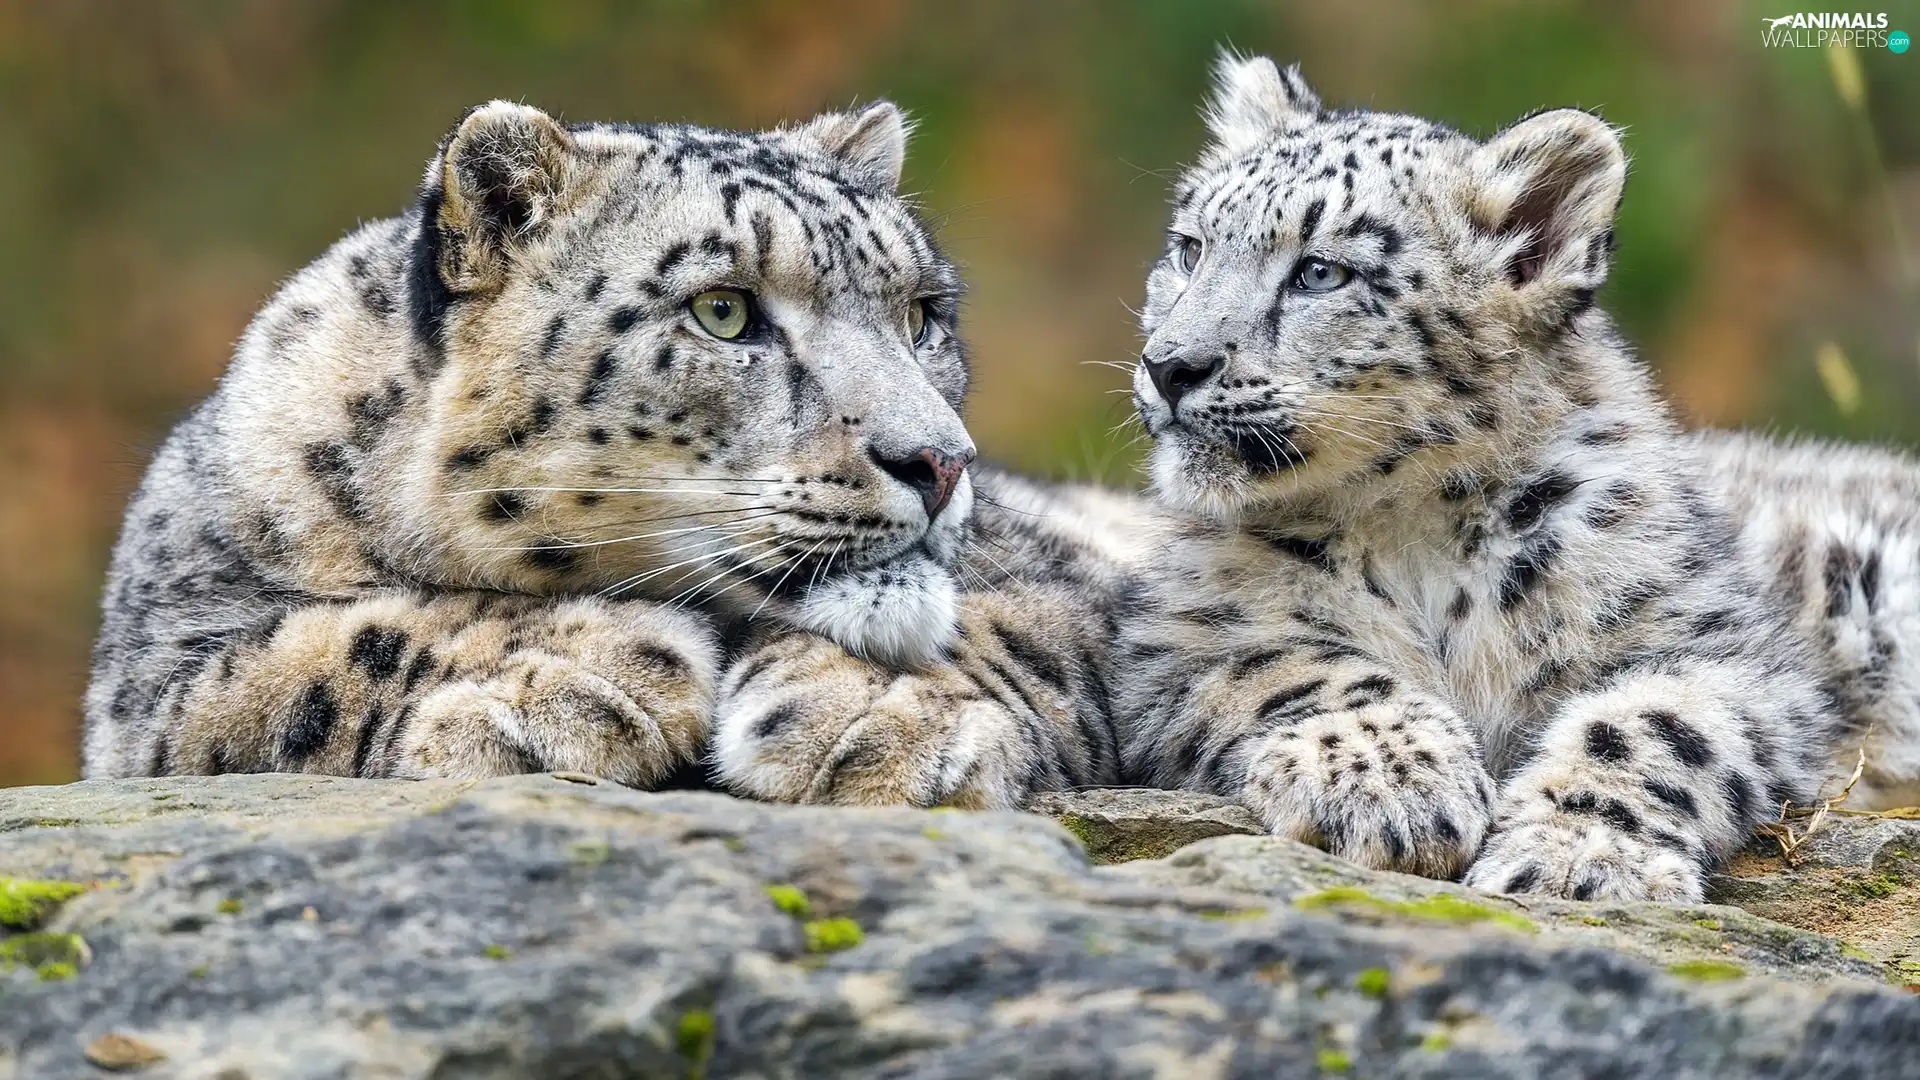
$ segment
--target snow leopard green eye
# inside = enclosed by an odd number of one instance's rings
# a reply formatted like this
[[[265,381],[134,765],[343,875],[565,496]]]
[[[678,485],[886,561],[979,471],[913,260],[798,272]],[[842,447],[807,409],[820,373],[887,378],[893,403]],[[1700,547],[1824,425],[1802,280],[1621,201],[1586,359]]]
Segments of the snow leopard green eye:
[[[1178,238],[1175,258],[1182,272],[1190,274],[1195,270],[1200,260],[1203,249],[1202,242],[1194,238],[1182,236]]]
[[[927,337],[927,306],[925,301],[917,299],[908,304],[907,317],[907,328],[910,342],[916,347],[924,345]]]
[[[1342,287],[1351,280],[1352,270],[1345,266],[1316,258],[1309,258],[1302,261],[1296,271],[1293,284],[1296,289],[1309,292],[1328,292]]]
[[[718,338],[730,340],[740,337],[748,327],[750,319],[750,301],[744,293],[732,290],[716,290],[701,294],[693,299],[689,306],[696,319],[704,329]]]

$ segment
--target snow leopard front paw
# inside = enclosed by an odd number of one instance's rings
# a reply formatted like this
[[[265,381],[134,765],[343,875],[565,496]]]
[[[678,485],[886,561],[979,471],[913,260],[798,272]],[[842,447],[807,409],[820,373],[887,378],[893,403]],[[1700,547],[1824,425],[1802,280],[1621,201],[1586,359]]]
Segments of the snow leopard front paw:
[[[895,671],[853,655],[825,638],[796,631],[744,656],[724,682],[716,711],[713,762],[722,781],[741,794],[776,801],[831,804],[949,806],[977,809],[1015,808],[1025,797],[1040,749],[1008,709],[952,663],[912,672]]]
[[[1652,844],[1592,816],[1555,812],[1543,819],[1496,826],[1465,877],[1465,884],[1488,892],[1541,894],[1578,900],[1655,901],[1674,903],[1701,901],[1705,884],[1697,863],[1670,848]]]
[[[400,710],[381,752],[394,776],[472,778],[542,771],[580,771],[636,787],[651,787],[679,767],[696,760],[706,740],[717,662],[710,631],[701,619],[648,604],[619,604],[578,598],[532,608],[511,620],[482,620],[438,643],[438,671],[408,671],[406,680],[422,680],[417,696]],[[373,754],[369,724],[360,756]]]
[[[1363,866],[1441,878],[1455,878],[1477,852],[1490,820],[1493,785],[1478,757],[1478,746],[1463,725],[1438,710],[1404,702],[1381,702],[1309,717],[1274,734],[1250,761],[1242,798],[1276,834],[1310,843]]]

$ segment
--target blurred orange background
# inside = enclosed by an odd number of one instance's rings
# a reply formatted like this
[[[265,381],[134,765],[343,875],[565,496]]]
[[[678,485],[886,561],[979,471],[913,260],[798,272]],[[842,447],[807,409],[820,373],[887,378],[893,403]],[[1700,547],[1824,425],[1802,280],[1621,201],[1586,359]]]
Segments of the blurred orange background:
[[[195,3],[0,0],[0,580],[0,785],[74,777],[79,709],[107,549],[146,456],[173,420],[211,388],[245,322],[279,281],[356,223],[400,212],[439,136],[466,105],[497,96],[525,100],[571,119],[677,120],[750,128],[886,95],[920,120],[907,178],[973,283],[965,320],[978,371],[970,421],[988,457],[1048,474],[1137,481],[1121,374],[1090,362],[1124,360],[1138,348],[1129,306],[1161,241],[1168,176],[1201,145],[1197,107],[1217,43],[1297,61],[1328,102],[1421,113],[1480,134],[1541,105],[1595,106],[1624,127],[1635,164],[1619,234],[1622,252],[1605,298],[1691,419],[1909,442],[1920,436],[1920,339],[1910,223],[1920,218],[1920,53],[1763,49],[1761,7],[1732,1],[1432,4],[1410,0],[1349,0],[1343,3],[827,0],[585,2],[272,0]],[[1920,32],[1912,3],[1890,12],[1892,28]]]

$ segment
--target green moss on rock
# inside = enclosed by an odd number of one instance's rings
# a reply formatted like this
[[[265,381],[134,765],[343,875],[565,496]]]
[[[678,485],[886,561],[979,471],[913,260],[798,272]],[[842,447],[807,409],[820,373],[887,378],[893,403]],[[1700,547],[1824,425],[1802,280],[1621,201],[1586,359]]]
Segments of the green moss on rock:
[[[1840,883],[1840,890],[1858,900],[1884,899],[1897,893],[1901,886],[1900,879],[1892,874],[1884,873],[1872,873],[1849,879]]]
[[[1080,815],[1071,813],[1060,815],[1056,820],[1073,835],[1090,854],[1094,853],[1096,846],[1104,846],[1105,838],[1100,831],[1095,828],[1092,821]]]
[[[806,918],[811,912],[810,903],[804,891],[795,886],[784,884],[766,885],[765,892],[779,910],[786,914],[795,918]]]
[[[1202,819],[1175,818],[1162,821],[1130,819],[1117,823],[1086,815],[1068,812],[1056,815],[1055,819],[1078,839],[1092,862],[1111,864],[1164,857],[1200,840],[1237,831]]]
[[[1374,998],[1384,998],[1390,990],[1391,974],[1384,967],[1372,967],[1361,971],[1355,981],[1356,988],[1364,995]]]
[[[33,968],[44,982],[73,978],[90,954],[84,941],[78,934],[64,933],[31,932],[0,939],[0,973],[9,972],[19,967]]]
[[[1410,918],[1423,921],[1457,924],[1487,923],[1531,933],[1538,932],[1538,926],[1531,920],[1507,910],[1443,893],[1411,900],[1390,900],[1377,897],[1363,889],[1352,886],[1341,886],[1300,897],[1294,901],[1294,906],[1302,910],[1315,911],[1334,909],[1356,910],[1378,915]]]
[[[715,1022],[712,1012],[702,1009],[693,1009],[683,1014],[678,1023],[675,1039],[676,1049],[688,1063],[688,1076],[693,1080],[699,1080],[704,1077],[706,1064],[713,1052],[715,1033]]]
[[[1667,971],[1674,976],[1694,981],[1708,982],[1723,981],[1739,978],[1746,974],[1746,970],[1742,965],[1729,961],[1703,959],[1673,963],[1668,966]]]
[[[835,918],[806,922],[803,926],[807,951],[814,953],[835,952],[853,948],[863,943],[865,934],[857,922],[849,918]]]
[[[65,901],[86,891],[86,885],[70,881],[0,878],[0,925],[15,930],[31,930],[37,928]]]

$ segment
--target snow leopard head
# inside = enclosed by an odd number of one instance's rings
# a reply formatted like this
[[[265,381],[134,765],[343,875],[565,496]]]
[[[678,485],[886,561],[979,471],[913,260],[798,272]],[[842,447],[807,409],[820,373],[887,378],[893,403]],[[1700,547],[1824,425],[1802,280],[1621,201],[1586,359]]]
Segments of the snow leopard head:
[[[1542,374],[1557,337],[1579,331],[1611,261],[1613,223],[1627,164],[1616,131],[1591,113],[1568,109],[1535,113],[1482,142],[1414,116],[1326,109],[1294,68],[1282,70],[1269,59],[1222,57],[1207,118],[1213,141],[1178,184],[1166,251],[1151,270],[1142,325],[1148,339],[1134,381],[1136,407],[1155,441],[1151,471],[1159,493],[1174,502],[1217,514],[1406,475],[1436,475],[1438,466],[1496,445],[1499,428],[1523,422],[1529,395],[1558,393]]]

